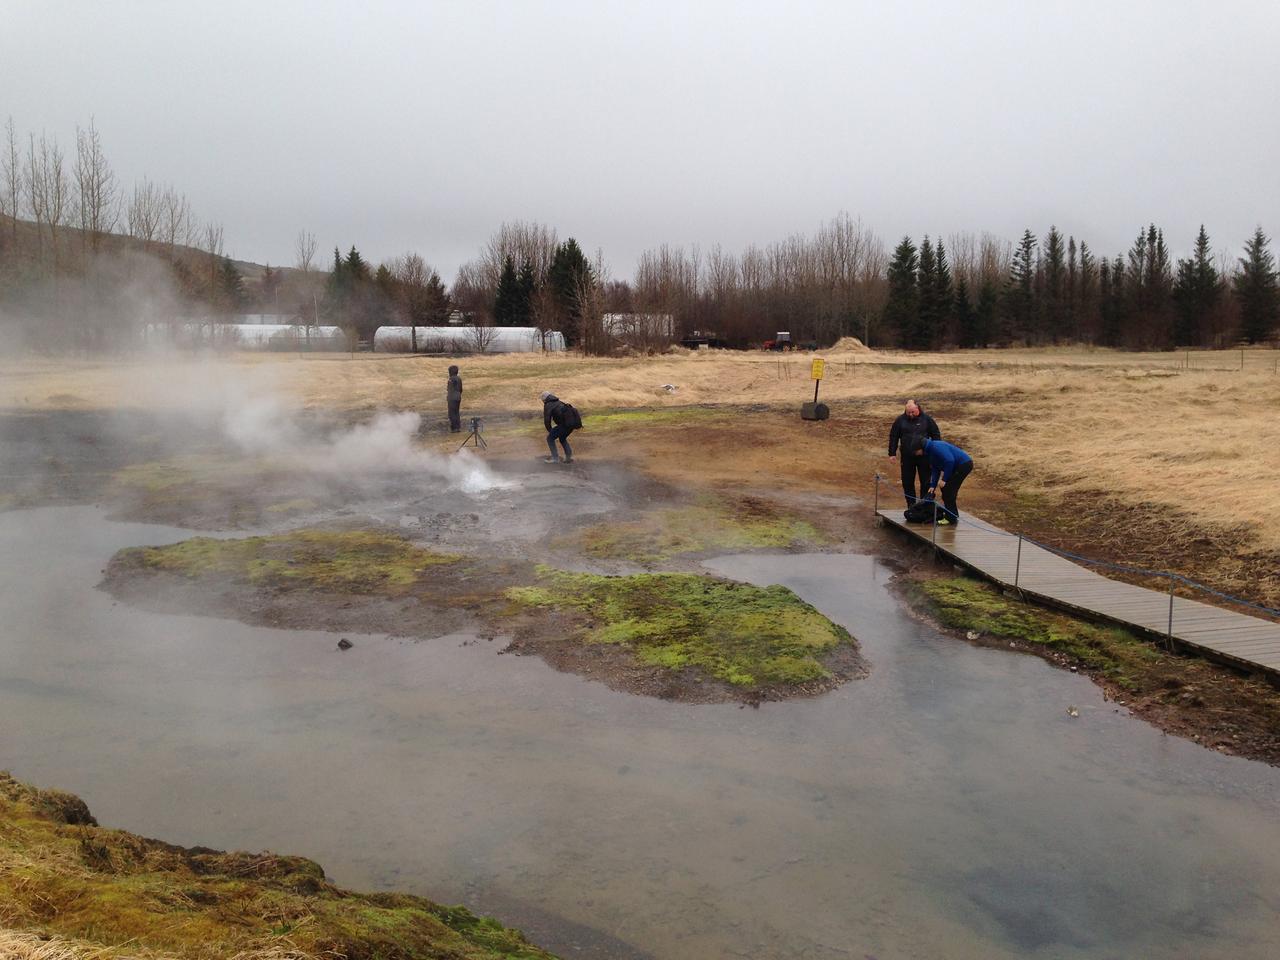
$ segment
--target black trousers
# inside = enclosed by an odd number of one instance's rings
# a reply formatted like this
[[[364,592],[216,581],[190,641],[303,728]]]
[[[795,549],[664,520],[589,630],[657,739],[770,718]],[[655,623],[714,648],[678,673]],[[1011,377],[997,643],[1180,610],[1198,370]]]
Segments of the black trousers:
[[[460,407],[461,397],[448,397],[448,413],[451,432],[460,432],[461,428]]]
[[[902,485],[908,508],[919,499],[928,499],[928,483],[931,471],[927,459],[910,457],[905,455],[900,455],[900,462]],[[919,491],[917,495],[916,485],[917,479]]]
[[[972,472],[973,466],[972,461],[955,468],[951,478],[942,489],[942,499],[946,513],[944,515],[953,522],[958,519],[959,513],[956,500],[958,492],[964,480]]]

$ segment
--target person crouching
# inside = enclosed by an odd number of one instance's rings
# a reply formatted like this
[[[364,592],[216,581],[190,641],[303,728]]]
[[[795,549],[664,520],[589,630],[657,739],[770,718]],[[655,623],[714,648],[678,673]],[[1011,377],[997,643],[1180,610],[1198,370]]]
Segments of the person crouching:
[[[958,522],[959,514],[957,503],[958,492],[964,480],[972,470],[974,465],[971,456],[959,447],[945,441],[925,437],[922,441],[919,448],[927,459],[931,468],[928,494],[933,499],[941,492],[944,509],[937,523],[944,525]]]
[[[547,431],[547,442],[551,455],[543,460],[548,463],[557,463],[561,460],[555,443],[559,441],[564,453],[563,462],[568,463],[573,462],[572,450],[568,442],[569,435],[582,425],[581,417],[573,406],[560,400],[556,395],[548,391],[541,394],[543,404],[544,426]]]

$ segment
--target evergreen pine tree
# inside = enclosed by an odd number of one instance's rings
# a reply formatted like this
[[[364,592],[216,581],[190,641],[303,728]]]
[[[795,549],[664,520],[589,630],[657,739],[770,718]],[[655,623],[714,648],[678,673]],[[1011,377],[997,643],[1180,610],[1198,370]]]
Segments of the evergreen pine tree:
[[[1086,242],[1081,241],[1079,248],[1079,275],[1074,307],[1077,338],[1083,342],[1092,343],[1096,342],[1099,332],[1098,301],[1098,265]]]
[[[362,283],[368,282],[371,278],[369,267],[353,244],[345,261],[345,271],[353,288],[357,288]]]
[[[969,348],[978,346],[977,314],[969,300],[969,294],[966,280],[962,276],[956,284],[952,311],[955,323],[956,335],[956,342],[960,347]]]
[[[1235,297],[1239,305],[1241,321],[1241,335],[1251,343],[1257,343],[1275,336],[1280,318],[1280,300],[1275,259],[1269,248],[1269,240],[1259,225],[1254,235],[1245,245],[1245,256],[1239,259],[1239,269],[1233,281]]]
[[[1034,315],[1035,311],[1034,290],[1036,275],[1036,255],[1037,239],[1027,228],[1014,252],[1001,308],[1002,329],[1000,339],[1006,343],[1016,340],[1029,340],[1034,337],[1035,331]]]
[[[907,346],[915,350],[927,350],[932,348],[942,316],[942,305],[938,299],[937,276],[937,263],[932,243],[926,234],[921,243],[917,275],[918,306]]]
[[[556,247],[547,272],[546,283],[550,291],[557,315],[554,329],[561,330],[572,343],[580,335],[581,317],[579,298],[581,292],[592,281],[592,269],[576,240],[571,237]]]
[[[955,336],[956,306],[952,275],[943,242],[940,237],[936,244],[935,253],[936,262],[934,287],[939,316],[930,341],[936,347],[941,339],[951,343]]]
[[[421,319],[424,325],[442,325],[447,321],[452,307],[451,298],[437,271],[432,271],[425,284],[425,288],[421,300],[423,307],[423,315]]]
[[[1043,250],[1043,292],[1041,341],[1059,342],[1067,336],[1066,325],[1066,285],[1067,273],[1064,241],[1056,227],[1052,225],[1045,239]]]
[[[917,249],[909,236],[904,236],[895,249],[888,270],[888,293],[882,316],[883,322],[890,332],[902,342],[908,344],[918,321],[918,290],[916,280],[918,261]]]
[[[1066,275],[1064,329],[1061,336],[1072,342],[1080,342],[1079,320],[1077,311],[1079,294],[1078,286],[1079,278],[1077,263],[1077,248],[1074,235],[1068,237]]]
[[[1174,346],[1188,346],[1210,343],[1214,318],[1220,305],[1225,286],[1212,261],[1212,254],[1206,229],[1202,223],[1199,230],[1192,256],[1179,261],[1173,291],[1176,313],[1174,336]]]
[[[221,260],[218,278],[219,298],[224,307],[231,313],[243,312],[248,300],[244,285],[243,277],[229,258],[223,256]]]
[[[507,256],[504,260],[497,288],[493,311],[495,326],[513,326],[518,325],[517,319],[520,308],[520,289],[515,267],[511,257]]]
[[[517,287],[518,295],[513,316],[515,326],[528,326],[532,324],[532,317],[534,301],[537,290],[537,283],[533,266],[531,262],[526,259],[517,278]]]
[[[1101,264],[1100,279],[1100,289],[1101,340],[1105,345],[1115,347],[1121,345],[1129,314],[1129,299],[1126,293],[1126,275],[1124,259],[1118,254],[1113,261],[1103,260]]]
[[[1166,346],[1172,341],[1172,277],[1169,258],[1162,232],[1152,224],[1139,234],[1128,255],[1128,270],[1124,279],[1126,312],[1121,340],[1128,348],[1147,349]]]

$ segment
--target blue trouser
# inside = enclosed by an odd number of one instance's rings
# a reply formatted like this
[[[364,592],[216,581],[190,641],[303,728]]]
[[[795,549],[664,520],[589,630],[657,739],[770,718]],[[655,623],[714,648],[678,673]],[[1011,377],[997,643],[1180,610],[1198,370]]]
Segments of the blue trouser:
[[[555,425],[548,434],[547,440],[552,459],[559,459],[556,447],[557,439],[563,448],[565,459],[572,459],[572,451],[568,442],[568,438],[575,428],[562,425]]]

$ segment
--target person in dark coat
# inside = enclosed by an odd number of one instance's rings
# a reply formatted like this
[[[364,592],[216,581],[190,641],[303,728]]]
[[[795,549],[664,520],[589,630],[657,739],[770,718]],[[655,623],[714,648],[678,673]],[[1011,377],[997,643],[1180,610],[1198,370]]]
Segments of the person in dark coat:
[[[547,441],[551,456],[543,459],[549,463],[558,463],[561,459],[556,447],[557,439],[563,448],[564,453],[563,462],[568,463],[573,462],[572,451],[567,438],[577,427],[577,423],[571,423],[570,406],[562,401],[552,392],[542,392],[541,397],[544,407],[544,426],[548,432]]]
[[[957,446],[938,439],[924,438],[920,447],[930,466],[929,495],[934,498],[941,491],[944,509],[942,516],[937,520],[940,525],[958,522],[959,514],[957,503],[958,492],[964,480],[973,469],[973,460],[969,454]]]
[[[459,373],[459,368],[455,365],[451,365],[448,369],[447,401],[450,426],[450,432],[461,432],[460,406],[463,390],[463,385]]]
[[[932,417],[923,411],[915,400],[908,400],[903,413],[896,418],[891,428],[889,437],[888,454],[891,461],[900,460],[902,485],[908,509],[919,499],[927,498],[928,460],[921,454],[914,453],[921,448],[921,441],[927,438],[940,440],[940,431]],[[920,491],[917,496],[917,479]],[[897,456],[901,445],[901,457]]]

